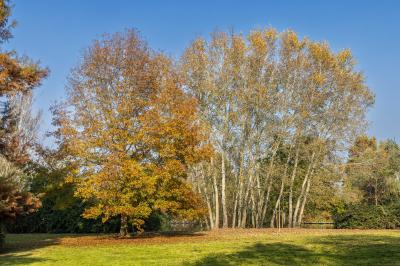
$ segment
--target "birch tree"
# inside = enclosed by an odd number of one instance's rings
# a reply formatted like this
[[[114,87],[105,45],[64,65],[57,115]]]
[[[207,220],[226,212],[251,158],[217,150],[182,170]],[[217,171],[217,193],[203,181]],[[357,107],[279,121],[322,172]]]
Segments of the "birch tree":
[[[356,135],[365,129],[365,112],[373,103],[373,95],[365,84],[363,75],[355,69],[355,62],[349,50],[344,50],[334,53],[325,42],[315,42],[306,38],[300,39],[294,31],[287,31],[280,33],[273,29],[251,31],[247,37],[241,34],[217,32],[212,35],[210,41],[200,38],[194,41],[186,50],[180,61],[180,68],[185,78],[185,87],[199,100],[201,119],[210,126],[209,142],[217,150],[213,163],[207,167],[216,169],[209,171],[211,180],[207,180],[207,176],[192,180],[200,187],[205,185],[214,187],[208,190],[207,200],[213,199],[214,204],[208,204],[209,212],[215,214],[212,219],[214,227],[218,227],[221,218],[223,227],[229,225],[233,227],[258,227],[267,225],[274,226],[277,219],[289,227],[297,226],[301,223],[313,178],[326,163],[346,148]],[[283,217],[276,217],[278,208],[282,208]],[[219,213],[222,209],[222,219]]]

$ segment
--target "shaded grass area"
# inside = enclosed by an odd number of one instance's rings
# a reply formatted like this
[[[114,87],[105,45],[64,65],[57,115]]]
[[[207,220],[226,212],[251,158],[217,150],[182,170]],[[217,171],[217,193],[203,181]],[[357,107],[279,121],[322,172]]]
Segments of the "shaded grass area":
[[[230,230],[192,234],[162,235],[146,235],[129,239],[119,239],[112,236],[26,234],[28,235],[7,235],[7,245],[0,255],[0,265],[317,265],[400,265],[400,231],[369,230],[365,231],[357,230],[284,230],[278,234],[275,230]]]
[[[316,238],[312,237],[300,240],[289,241],[291,243],[264,243],[258,242],[239,251],[227,254],[217,254],[209,255],[194,264],[197,265],[317,265],[400,265],[400,238],[389,236],[370,236],[351,235],[347,236],[328,236]]]

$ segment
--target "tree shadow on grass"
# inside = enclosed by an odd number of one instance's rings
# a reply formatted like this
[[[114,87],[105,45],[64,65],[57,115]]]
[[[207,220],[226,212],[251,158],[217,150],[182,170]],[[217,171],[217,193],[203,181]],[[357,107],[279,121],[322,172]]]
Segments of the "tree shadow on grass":
[[[194,265],[246,265],[250,264],[255,265],[278,264],[285,265],[303,265],[306,263],[311,263],[316,261],[316,254],[300,246],[283,243],[272,243],[268,244],[262,243],[258,243],[238,252],[229,254],[212,254],[196,262]]]
[[[27,265],[33,263],[37,263],[41,262],[48,261],[47,259],[31,257],[30,258],[31,254],[27,254],[19,255],[20,254],[2,255],[0,253],[0,265],[5,265],[3,266],[10,265],[10,266],[17,265]]]
[[[71,234],[7,234],[5,247],[0,250],[0,265],[27,265],[33,263],[40,263],[50,260],[47,258],[34,257],[33,254],[35,250],[50,246],[61,245],[65,245],[64,240],[66,240],[72,246],[78,246],[82,244],[82,246],[89,245],[89,246],[103,244],[127,244],[161,242],[162,239],[174,239],[178,242],[189,241],[193,238],[203,236],[205,233],[187,232],[167,232],[163,233],[147,232],[142,234],[123,238],[121,238],[116,235],[104,234],[105,235],[87,234],[79,234],[75,235]]]
[[[237,252],[228,254],[218,253],[211,254],[194,263],[194,265],[277,265],[400,265],[400,233],[399,237],[385,236],[371,236],[359,235],[307,237],[299,244],[278,242],[270,243],[258,243]]]
[[[337,264],[356,265],[400,265],[400,232],[399,236],[375,235],[353,235],[331,236],[327,236],[318,238],[314,237],[309,240],[309,243],[320,245],[322,246],[324,250],[330,251],[320,255],[326,257],[329,261],[333,261]]]
[[[31,256],[32,254],[28,252],[31,251],[49,246],[56,245],[60,243],[60,239],[64,236],[62,235],[33,234],[17,234],[13,235],[6,235],[6,240],[5,245],[0,251],[0,265],[24,265],[41,262],[48,261],[48,259],[40,258]]]
[[[6,234],[5,244],[4,248],[0,250],[0,255],[6,255],[9,253],[20,252],[24,252],[46,247],[49,246],[56,245],[60,244],[62,238],[66,237],[71,238],[81,237],[78,235],[74,235],[52,234],[43,234],[38,233],[38,234]]]

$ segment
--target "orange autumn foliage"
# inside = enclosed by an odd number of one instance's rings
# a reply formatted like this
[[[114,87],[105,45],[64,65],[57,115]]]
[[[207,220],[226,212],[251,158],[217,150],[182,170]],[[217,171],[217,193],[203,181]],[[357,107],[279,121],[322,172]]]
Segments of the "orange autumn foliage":
[[[104,221],[114,216],[121,216],[123,224],[126,219],[138,228],[151,213],[155,210],[174,215],[186,219],[194,218],[204,214],[203,202],[186,181],[187,168],[200,161],[208,158],[210,150],[204,143],[202,128],[197,118],[197,101],[184,91],[179,77],[173,70],[170,60],[163,55],[150,50],[134,30],[120,34],[116,34],[95,42],[85,53],[82,62],[73,72],[70,79],[69,97],[64,106],[57,109],[57,120],[60,126],[57,132],[60,141],[77,168],[71,174],[68,180],[77,184],[76,195],[93,203],[92,207],[85,211],[84,217],[91,218],[102,216]]]

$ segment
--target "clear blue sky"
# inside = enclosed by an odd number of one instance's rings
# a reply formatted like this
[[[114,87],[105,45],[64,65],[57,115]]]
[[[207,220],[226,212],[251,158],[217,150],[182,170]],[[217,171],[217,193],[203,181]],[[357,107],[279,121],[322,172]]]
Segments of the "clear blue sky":
[[[195,37],[207,35],[216,29],[223,30],[233,29],[237,32],[247,33],[251,29],[272,26],[280,30],[293,29],[301,36],[306,36],[314,40],[327,40],[334,50],[350,48],[358,61],[358,68],[364,72],[367,79],[367,83],[376,95],[376,104],[368,115],[371,125],[368,134],[375,135],[378,139],[393,138],[400,139],[400,1],[370,1],[364,0],[320,1],[216,1],[180,1],[78,0],[40,0],[34,1],[14,0],[14,9],[13,16],[19,23],[14,32],[15,37],[6,45],[21,54],[25,54],[35,60],[39,60],[51,70],[51,74],[36,92],[35,108],[43,110],[43,130],[49,129],[51,116],[47,108],[55,101],[62,99],[67,76],[70,70],[77,62],[82,50],[103,33],[110,33],[134,27],[140,30],[142,34],[153,48],[163,51],[176,58]]]

